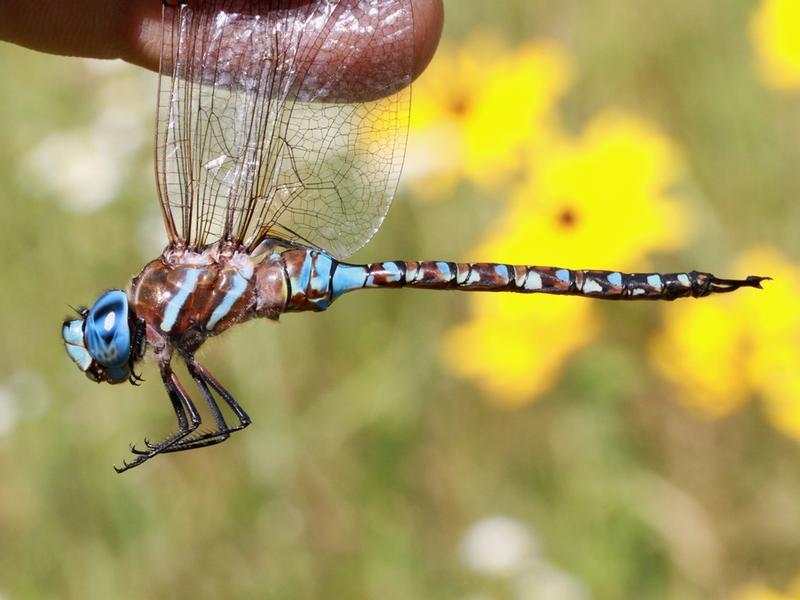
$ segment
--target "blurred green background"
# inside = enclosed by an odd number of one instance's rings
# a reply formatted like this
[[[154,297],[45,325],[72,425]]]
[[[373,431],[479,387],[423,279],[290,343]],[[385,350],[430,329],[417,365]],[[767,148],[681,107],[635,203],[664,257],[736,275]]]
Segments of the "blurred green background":
[[[352,294],[324,314],[287,315],[279,325],[257,321],[237,328],[204,347],[200,358],[250,412],[255,424],[220,447],[160,457],[120,477],[110,467],[127,455],[127,444],[171,431],[173,414],[152,363],[144,366],[144,386],[97,386],[80,375],[65,354],[58,333],[70,305],[88,304],[104,289],[123,286],[164,245],[152,176],[151,153],[155,76],[131,66],[48,56],[0,44],[0,261],[3,281],[0,313],[0,598],[447,598],[470,599],[675,598],[797,598],[800,569],[800,386],[768,387],[782,374],[800,372],[792,348],[800,348],[793,287],[779,297],[745,290],[747,308],[714,297],[702,301],[717,330],[656,304],[593,304],[587,321],[598,333],[554,358],[558,341],[536,336],[503,344],[519,355],[557,364],[537,391],[527,388],[509,400],[475,377],[463,377],[457,365],[489,344],[479,337],[453,350],[453,331],[475,321],[480,301],[461,294],[408,291]],[[655,3],[638,0],[571,2],[449,0],[440,62],[469,47],[476,33],[497,40],[499,66],[532,41],[554,46],[571,66],[541,121],[561,141],[541,140],[530,153],[546,160],[608,109],[629,116],[669,141],[681,174],[656,185],[679,200],[694,232],[669,251],[627,264],[562,264],[573,267],[708,270],[739,277],[735,261],[749,248],[771,247],[795,288],[800,256],[800,95],[789,75],[779,81],[764,74],[788,28],[800,38],[800,13],[784,12],[773,29],[754,34],[757,15],[768,21],[777,2],[732,1]],[[537,175],[535,158],[487,186],[462,174],[405,178],[384,228],[355,259],[426,258],[494,260],[485,254],[522,201],[537,202],[518,182]],[[668,322],[692,345],[758,321],[745,311],[770,312],[773,329],[736,333],[733,356],[700,345],[686,365],[669,370],[689,353],[669,338]],[[717,387],[694,395],[679,383],[710,373],[732,373]],[[422,105],[435,103],[437,82],[422,79],[414,96]],[[582,337],[584,327],[567,315],[556,324],[565,337]],[[782,349],[777,358],[747,359],[752,344]],[[546,249],[531,235],[528,261],[541,265]],[[491,152],[511,131],[496,129],[483,149]],[[544,314],[547,299],[525,298],[532,314]],[[624,212],[609,197],[603,209],[612,221]],[[585,256],[601,261],[607,250],[586,245]],[[624,229],[609,237],[609,247],[630,233]],[[478,94],[488,76],[465,91]],[[495,64],[493,53],[475,58]]]

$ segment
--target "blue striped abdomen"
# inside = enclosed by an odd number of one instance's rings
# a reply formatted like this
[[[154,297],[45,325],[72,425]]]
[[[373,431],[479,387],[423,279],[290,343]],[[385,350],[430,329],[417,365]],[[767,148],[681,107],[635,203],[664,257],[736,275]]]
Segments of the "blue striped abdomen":
[[[283,254],[290,291],[286,311],[325,310],[331,302],[346,292],[362,289],[409,287],[427,289],[447,289],[470,291],[561,294],[613,300],[671,300],[683,297],[700,297],[715,293],[731,291],[743,286],[758,287],[761,279],[756,277],[740,280],[724,280],[707,273],[693,271],[684,273],[624,273],[616,271],[586,270],[493,263],[459,263],[443,261],[390,261],[360,265],[339,262],[324,252],[309,249],[290,250]]]

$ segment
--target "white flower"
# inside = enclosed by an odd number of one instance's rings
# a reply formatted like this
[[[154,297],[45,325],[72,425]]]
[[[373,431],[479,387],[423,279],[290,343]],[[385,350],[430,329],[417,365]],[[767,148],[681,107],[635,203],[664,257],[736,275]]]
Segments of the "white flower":
[[[587,600],[590,596],[580,581],[571,575],[556,568],[544,561],[535,561],[515,577],[513,582],[514,596],[517,600]]]
[[[99,132],[87,129],[53,133],[40,142],[28,156],[25,165],[26,176],[34,178],[45,194],[52,195],[69,209],[78,212],[91,212],[100,208],[110,202],[118,192],[121,183],[122,175],[117,154],[113,149],[113,142]]]
[[[524,524],[511,518],[497,515],[485,518],[472,525],[468,530],[461,544],[461,558],[467,566],[478,573],[494,576],[508,576],[520,570],[530,558],[539,552],[533,535]]]

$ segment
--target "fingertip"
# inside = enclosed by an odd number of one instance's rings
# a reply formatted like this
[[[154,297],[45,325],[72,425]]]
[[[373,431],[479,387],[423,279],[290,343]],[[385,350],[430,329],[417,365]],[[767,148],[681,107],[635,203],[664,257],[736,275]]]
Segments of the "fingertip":
[[[128,62],[154,71],[158,71],[162,34],[162,4],[151,0],[128,0],[120,10],[115,52],[116,56]],[[353,101],[362,101],[376,99],[375,89],[382,89],[381,96],[397,91],[398,85],[402,85],[402,78],[392,70],[396,65],[393,60],[376,63],[374,56],[365,50],[363,58],[353,61],[346,76],[340,82],[340,86],[330,91],[330,97]],[[443,27],[444,13],[442,0],[409,0],[414,21],[413,40],[406,38],[404,52],[413,52],[412,79],[416,79],[429,64],[438,46]],[[395,82],[379,85],[381,76],[393,78]]]
[[[413,76],[414,80],[424,71],[433,57],[438,46],[442,34],[444,19],[444,9],[442,0],[412,0],[412,6],[415,34]]]
[[[154,71],[158,70],[161,45],[162,29],[162,10],[161,3],[144,0],[131,0],[124,5],[124,13],[121,18],[121,30],[118,37],[119,42],[117,50],[118,57],[128,62]]]

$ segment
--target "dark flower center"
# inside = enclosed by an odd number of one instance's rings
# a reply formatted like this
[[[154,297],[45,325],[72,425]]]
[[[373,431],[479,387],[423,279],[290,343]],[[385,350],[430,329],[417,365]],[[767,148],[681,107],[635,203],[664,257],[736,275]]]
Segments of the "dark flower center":
[[[570,207],[565,207],[558,216],[557,218],[560,225],[565,228],[573,228],[577,224],[578,220],[578,216],[576,212]]]
[[[462,117],[468,112],[469,108],[469,103],[467,99],[463,96],[457,96],[452,99],[449,105],[449,109],[451,113],[457,117]]]

